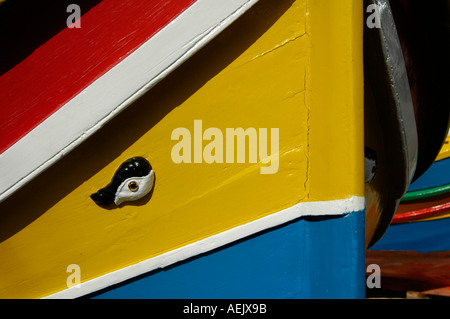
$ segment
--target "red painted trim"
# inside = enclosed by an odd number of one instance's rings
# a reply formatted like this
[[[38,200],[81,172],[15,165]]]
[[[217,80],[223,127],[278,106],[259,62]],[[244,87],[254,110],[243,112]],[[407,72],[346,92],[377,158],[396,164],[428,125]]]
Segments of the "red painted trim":
[[[81,29],[70,29],[65,26],[66,20],[70,14],[65,10],[70,1],[56,14],[45,12],[51,8],[38,1],[36,6],[28,9],[31,13],[31,23],[24,18],[18,22],[14,19],[20,19],[21,15],[8,18],[9,12],[5,14],[6,18],[0,24],[0,40],[16,39],[21,45],[18,52],[14,52],[13,45],[2,50],[13,50],[12,54],[1,60],[0,81],[0,154],[4,151],[102,75],[131,53],[186,9],[193,4],[196,0],[128,0],[104,0],[92,6],[93,1],[80,0],[81,14]],[[33,48],[30,43],[39,37],[40,43]],[[59,28],[50,26],[56,18],[59,22]],[[35,32],[33,28],[40,28],[41,33]],[[89,9],[86,13],[83,8]]]
[[[419,210],[403,213],[394,215],[392,222],[392,224],[401,223],[407,222],[420,219],[436,216],[450,211],[450,202],[448,203],[447,203]]]

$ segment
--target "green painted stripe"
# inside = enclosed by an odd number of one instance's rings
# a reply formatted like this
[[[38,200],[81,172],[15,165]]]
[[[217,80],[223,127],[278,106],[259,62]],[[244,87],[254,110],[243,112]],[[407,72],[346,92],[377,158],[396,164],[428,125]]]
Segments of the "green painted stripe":
[[[406,193],[404,197],[402,198],[401,202],[404,202],[413,200],[426,198],[443,194],[447,192],[450,192],[450,184],[446,184],[446,185],[439,186],[431,188],[414,191]]]

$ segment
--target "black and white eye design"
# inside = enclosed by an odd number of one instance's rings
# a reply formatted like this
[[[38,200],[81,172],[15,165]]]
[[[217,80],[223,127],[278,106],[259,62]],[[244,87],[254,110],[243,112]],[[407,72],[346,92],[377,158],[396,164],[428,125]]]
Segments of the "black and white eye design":
[[[139,189],[139,184],[135,181],[130,181],[132,182],[128,183],[128,189],[133,192],[137,192]]]
[[[153,187],[154,181],[154,172],[149,162],[144,157],[133,157],[124,162],[115,173],[110,183],[110,184],[91,195],[91,198],[99,205],[109,205],[114,204],[119,205],[124,202],[137,200],[143,197],[149,193]]]
[[[119,205],[123,202],[128,201],[132,201],[141,198],[150,192],[153,185],[154,179],[154,173],[152,169],[147,175],[140,177],[132,177],[123,181],[116,190],[114,198],[114,204]]]
[[[370,183],[375,179],[377,168],[377,156],[376,152],[372,149],[368,147],[365,147],[365,183]]]

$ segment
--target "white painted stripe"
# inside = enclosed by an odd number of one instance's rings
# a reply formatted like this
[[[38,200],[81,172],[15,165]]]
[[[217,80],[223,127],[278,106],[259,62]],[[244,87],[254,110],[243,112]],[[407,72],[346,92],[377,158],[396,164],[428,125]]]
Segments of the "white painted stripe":
[[[24,185],[76,147],[120,112],[166,76],[250,8],[258,0],[197,0],[194,4],[148,41],[97,80],[39,125],[32,131],[0,155],[0,202]]]
[[[236,227],[185,246],[110,273],[88,281],[49,296],[44,298],[58,299],[73,298],[77,298],[149,272],[153,270],[166,267],[173,264],[215,249],[265,230],[281,225],[294,220],[300,217],[313,216],[329,216],[344,215],[353,212],[365,210],[365,197],[352,196],[346,199],[328,201],[310,202],[304,202],[278,212],[259,219]]]

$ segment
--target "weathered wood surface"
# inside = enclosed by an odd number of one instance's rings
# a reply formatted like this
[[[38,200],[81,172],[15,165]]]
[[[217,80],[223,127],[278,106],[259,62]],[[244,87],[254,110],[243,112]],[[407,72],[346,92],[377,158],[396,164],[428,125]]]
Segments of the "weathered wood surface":
[[[376,251],[366,251],[366,265],[375,264],[379,265],[381,270],[381,289],[396,291],[412,291],[430,294],[448,295],[448,288],[450,285],[450,251],[434,252],[425,253],[410,251],[393,251],[380,250]]]

